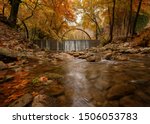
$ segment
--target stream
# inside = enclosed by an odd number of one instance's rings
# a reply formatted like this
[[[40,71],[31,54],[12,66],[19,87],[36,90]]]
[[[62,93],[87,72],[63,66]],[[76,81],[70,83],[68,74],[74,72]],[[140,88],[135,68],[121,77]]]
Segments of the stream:
[[[87,62],[84,60],[82,60],[74,58],[69,59],[64,66],[64,68],[66,71],[64,82],[66,89],[66,96],[71,98],[72,104],[71,102],[71,106],[76,107],[82,107],[103,106],[150,106],[150,62],[149,64],[150,58],[148,57],[138,57],[140,58],[130,57],[132,58],[128,61],[123,62],[119,61],[114,61],[102,60],[98,62],[92,63]],[[129,89],[130,89],[130,85],[136,87],[135,91],[128,93],[123,89],[125,88],[120,87],[120,89],[112,90],[110,89],[115,89],[114,86],[122,86],[122,84],[124,85],[125,84],[129,85]],[[116,98],[109,100],[108,101],[107,95],[108,97],[109,92],[116,97]],[[128,98],[127,100],[124,98]],[[133,96],[134,100],[132,98]]]

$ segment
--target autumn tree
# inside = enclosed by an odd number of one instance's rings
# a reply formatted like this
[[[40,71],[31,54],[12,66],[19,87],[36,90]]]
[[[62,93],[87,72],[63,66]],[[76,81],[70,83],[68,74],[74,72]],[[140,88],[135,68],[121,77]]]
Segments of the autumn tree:
[[[130,32],[131,35],[131,31],[132,27],[131,29],[132,25],[132,17],[133,13],[132,15],[133,11],[133,0],[130,0],[130,4],[129,7],[130,5],[129,14],[129,18],[127,27],[127,31],[126,38],[127,38]]]
[[[9,3],[9,1],[7,0],[0,0],[0,9],[2,13],[3,16],[5,16],[5,12],[7,7],[8,7]]]
[[[113,4],[112,13],[112,18],[110,22],[110,38],[109,42],[112,42],[113,36],[114,25],[115,17],[115,12],[116,4],[116,0],[113,0]]]
[[[100,16],[103,9],[103,8],[100,3],[102,1],[98,0],[84,0],[80,1],[75,1],[75,5],[77,10],[76,14],[77,12],[77,14],[82,16],[82,19],[81,24],[84,29],[88,29],[88,28],[92,30],[93,32],[94,30],[95,35],[95,39],[99,39],[99,36],[101,32],[101,20]]]
[[[9,0],[11,7],[10,15],[8,19],[9,22],[12,27],[14,27],[16,25],[17,21],[17,18],[20,2],[21,4],[21,0]]]
[[[137,22],[139,16],[139,12],[140,12],[143,0],[139,0],[138,8],[136,14],[135,19],[133,25],[132,37],[136,32],[136,28]]]

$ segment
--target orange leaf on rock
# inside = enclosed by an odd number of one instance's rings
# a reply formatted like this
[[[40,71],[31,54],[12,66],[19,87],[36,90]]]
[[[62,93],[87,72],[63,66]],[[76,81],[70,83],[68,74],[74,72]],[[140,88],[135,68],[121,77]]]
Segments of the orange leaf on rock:
[[[8,103],[9,103],[17,99],[23,95],[25,93],[21,93],[17,92],[19,93],[13,94],[12,95],[7,98],[9,99],[7,99],[3,102]]]
[[[29,82],[28,80],[21,80],[23,81],[19,81],[21,82],[17,85],[12,88],[16,88],[16,89],[25,87]]]
[[[48,78],[44,76],[40,77],[39,81],[42,82],[47,82],[48,80]]]

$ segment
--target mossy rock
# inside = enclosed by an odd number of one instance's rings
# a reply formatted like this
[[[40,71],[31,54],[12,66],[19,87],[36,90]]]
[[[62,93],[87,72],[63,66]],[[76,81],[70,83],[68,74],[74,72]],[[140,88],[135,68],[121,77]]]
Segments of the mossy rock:
[[[59,96],[63,94],[64,94],[65,89],[64,88],[62,85],[50,85],[47,91],[49,96]]]

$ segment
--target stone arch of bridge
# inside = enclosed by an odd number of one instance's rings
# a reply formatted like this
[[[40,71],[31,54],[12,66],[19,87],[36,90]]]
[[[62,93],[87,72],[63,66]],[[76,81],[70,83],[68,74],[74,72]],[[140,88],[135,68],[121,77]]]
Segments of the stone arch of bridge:
[[[61,39],[64,40],[65,35],[70,32],[74,30],[82,31],[83,32],[87,35],[90,40],[92,39],[90,35],[84,30],[79,28],[73,28],[75,29],[71,29],[67,31],[62,35]]]

